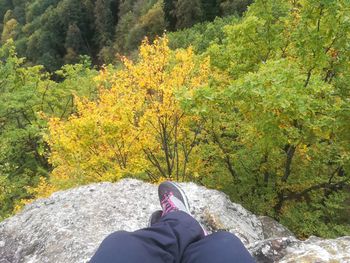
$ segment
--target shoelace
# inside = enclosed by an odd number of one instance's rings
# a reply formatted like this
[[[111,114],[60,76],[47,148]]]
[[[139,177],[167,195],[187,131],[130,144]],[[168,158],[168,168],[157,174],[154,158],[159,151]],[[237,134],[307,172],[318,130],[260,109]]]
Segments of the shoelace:
[[[173,196],[172,192],[168,193],[165,193],[163,198],[161,202],[161,203],[163,210],[162,216],[163,216],[168,213],[172,211],[177,210],[177,208],[171,200],[170,197]]]

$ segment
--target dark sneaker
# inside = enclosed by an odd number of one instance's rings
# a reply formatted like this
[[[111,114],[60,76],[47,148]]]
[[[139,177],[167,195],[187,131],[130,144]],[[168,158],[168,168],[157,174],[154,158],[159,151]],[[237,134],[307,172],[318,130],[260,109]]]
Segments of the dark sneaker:
[[[153,215],[151,215],[149,220],[148,227],[150,227],[154,224],[158,222],[162,215],[163,211],[161,210],[156,210],[156,211],[151,214]]]
[[[179,185],[173,182],[167,181],[160,184],[158,189],[158,193],[161,206],[163,210],[161,217],[171,212],[176,211],[182,211],[187,213],[190,214],[190,209],[186,194],[184,192],[180,187]]]

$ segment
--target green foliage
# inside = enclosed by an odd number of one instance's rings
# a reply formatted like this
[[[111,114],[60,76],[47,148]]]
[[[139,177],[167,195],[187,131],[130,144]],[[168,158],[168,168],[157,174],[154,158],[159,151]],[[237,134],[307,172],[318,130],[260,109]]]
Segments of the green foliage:
[[[182,102],[184,106],[207,121],[202,147],[203,159],[208,160],[209,172],[202,171],[201,181],[209,186],[222,188],[236,201],[240,202],[253,211],[262,214],[270,215],[284,223],[299,235],[304,237],[309,235],[334,236],[349,234],[350,230],[346,207],[349,196],[349,184],[350,152],[348,131],[349,115],[349,89],[345,81],[349,76],[349,51],[348,46],[350,34],[349,5],[346,1],[330,1],[326,2],[312,1],[257,1],[250,8],[241,22],[234,21],[224,28],[225,36],[222,41],[213,42],[204,54],[210,55],[212,65],[221,71],[220,77],[215,77],[210,87],[198,91],[191,99],[187,98]]]
[[[43,175],[48,168],[48,164],[39,151],[41,142],[40,137],[40,131],[42,124],[37,118],[33,108],[37,103],[38,98],[36,92],[39,83],[41,79],[40,72],[42,67],[38,66],[31,68],[19,68],[24,60],[17,58],[12,44],[9,41],[0,51],[1,60],[6,62],[1,63],[0,75],[2,80],[0,84],[1,92],[0,102],[2,106],[0,107],[1,125],[1,159],[0,174],[2,185],[6,188],[10,186],[1,197],[1,216],[8,214],[12,210],[14,200],[25,197],[25,191],[22,190],[23,186],[35,184],[34,174]]]
[[[6,12],[12,8],[11,1],[9,0],[0,0],[0,21],[2,21]]]
[[[164,3],[163,8],[165,16],[165,20],[167,24],[167,30],[172,31],[179,30],[190,27],[197,23],[205,21],[213,21],[215,18],[234,14],[240,16],[246,10],[247,6],[251,4],[252,0],[228,0],[224,1],[218,0],[197,0],[193,1],[185,0],[180,0],[176,1],[170,0],[165,0]]]
[[[288,14],[290,6],[285,2],[278,4],[267,1],[265,2],[257,1],[249,10],[245,18],[243,23],[234,23],[226,26],[225,31],[227,36],[225,45],[231,51],[223,50],[220,45],[212,45],[208,51],[213,59],[212,61],[214,65],[222,69],[229,71],[231,75],[235,77],[242,73],[256,70],[259,66],[259,64],[263,63],[272,58],[276,55],[280,55],[284,47],[288,44],[287,39],[282,37],[283,31],[285,24],[285,19]]]
[[[245,12],[247,8],[253,1],[254,0],[222,0],[220,3],[220,9],[222,16],[234,14],[241,15]]]
[[[201,0],[201,3],[203,15],[203,19],[206,21],[213,21],[220,13],[220,1],[216,0]]]
[[[161,1],[158,1],[155,5],[144,14],[139,17],[136,23],[127,34],[125,42],[125,50],[130,52],[138,47],[146,35],[151,40],[157,36],[162,35],[165,27],[164,16]]]
[[[42,66],[24,67],[24,58],[17,58],[13,42],[9,40],[0,50],[0,94],[0,143],[1,147],[0,162],[0,189],[4,189],[0,195],[0,219],[8,216],[12,211],[16,203],[21,199],[31,197],[25,187],[38,185],[40,176],[47,176],[50,166],[47,159],[47,147],[43,140],[43,135],[46,128],[46,122],[41,113],[51,116],[56,116],[64,118],[71,114],[75,107],[72,103],[72,96],[73,92],[79,95],[94,95],[95,88],[91,80],[96,75],[95,71],[89,69],[90,63],[86,58],[83,64],[64,66],[61,71],[56,72],[56,76],[62,78],[62,82],[56,83],[49,79],[49,74],[45,73]]]
[[[162,1],[146,0],[136,2],[127,1],[120,4],[119,9],[120,7],[119,15],[120,19],[116,27],[116,37],[114,47],[116,52],[120,54],[129,53],[137,49],[141,43],[145,36],[153,40],[158,35],[162,35],[166,26],[166,23],[164,19],[163,5]]]
[[[81,32],[79,28],[76,23],[74,23],[69,25],[65,41],[65,45],[64,45],[67,51],[66,55],[64,56],[64,60],[66,64],[73,64],[77,62],[78,62],[78,56],[79,52],[83,51],[83,52],[87,50],[86,46],[85,46],[83,37]]]
[[[188,28],[195,24],[197,22],[201,22],[203,18],[203,13],[202,4],[200,0],[178,0],[176,3],[175,10],[174,10],[176,18],[176,28],[179,29]]]
[[[97,44],[100,48],[108,44],[112,39],[113,33],[112,35],[113,29],[113,19],[112,12],[108,7],[108,6],[110,2],[109,0],[97,0],[95,6],[94,10],[95,18],[96,31],[98,37],[96,38]]]
[[[1,36],[1,43],[5,43],[7,40],[11,39],[16,38],[19,32],[19,25],[17,21],[18,20],[11,18],[13,19],[8,20],[3,26],[3,30]]]
[[[94,25],[93,6],[90,5],[90,1],[64,0],[52,0],[48,1],[30,0],[24,5],[24,1],[14,4],[13,15],[18,22],[19,34],[12,36],[21,55],[25,56],[32,62],[36,64],[43,64],[47,70],[53,71],[57,69],[66,61],[65,56],[72,57],[72,50],[77,54],[73,60],[75,62],[77,57],[81,54],[88,54],[92,55],[92,51],[95,47],[93,40],[95,37],[92,32]],[[81,41],[80,50],[75,50],[70,47],[65,47],[65,40],[72,37],[72,25],[75,25],[80,30],[80,34],[74,36],[79,38],[75,41]]]
[[[228,24],[235,24],[240,20],[235,16],[228,16],[223,18],[218,17],[212,22],[205,22],[197,24],[190,28],[182,30],[168,34],[169,39],[170,43],[169,42],[170,47],[174,49],[181,48],[186,48],[192,46],[197,54],[202,54],[207,51],[208,47],[214,44],[221,44],[226,35],[225,36],[224,27]]]

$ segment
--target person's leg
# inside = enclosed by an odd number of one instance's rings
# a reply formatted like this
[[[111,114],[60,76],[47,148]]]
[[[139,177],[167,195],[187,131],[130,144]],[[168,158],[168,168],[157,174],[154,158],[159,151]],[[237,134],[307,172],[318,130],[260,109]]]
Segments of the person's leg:
[[[185,251],[181,262],[184,263],[237,263],[254,263],[255,261],[244,246],[242,242],[234,235],[228,232],[223,231],[217,232],[207,236],[198,241],[191,244],[189,246]]]
[[[159,221],[150,227],[133,232],[128,232],[122,231],[116,232],[110,235],[104,240],[91,260],[90,263],[141,263],[179,263],[186,247],[190,244],[199,240],[204,236],[202,228],[196,220],[185,212],[179,211],[174,211],[163,216]]]

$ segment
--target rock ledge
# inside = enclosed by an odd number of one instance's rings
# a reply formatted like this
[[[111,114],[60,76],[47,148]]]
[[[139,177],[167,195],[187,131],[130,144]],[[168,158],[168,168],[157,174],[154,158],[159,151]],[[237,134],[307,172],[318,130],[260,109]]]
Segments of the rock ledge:
[[[60,262],[71,263],[87,262],[102,241],[109,233],[119,230],[133,231],[146,226],[150,214],[159,207],[157,195],[157,186],[132,179],[125,179],[115,183],[99,183],[55,193],[49,198],[39,200],[29,205],[20,213],[0,223],[0,263],[49,263]],[[222,229],[235,233],[247,247],[254,256],[258,262],[350,262],[350,237],[344,237],[332,240],[326,240],[312,237],[305,241],[298,240],[285,228],[270,218],[256,216],[239,205],[231,202],[224,193],[214,190],[209,190],[192,183],[183,183],[182,186],[189,198],[193,216],[211,231]]]

